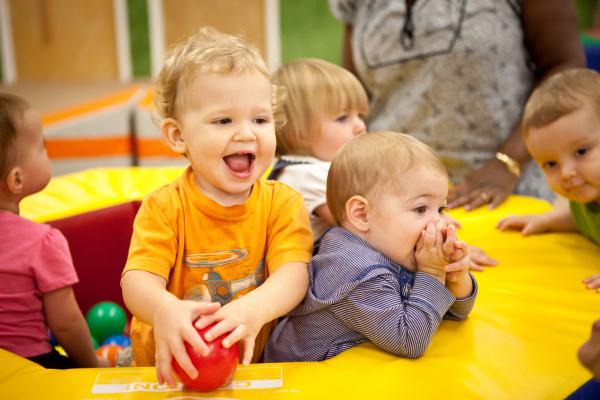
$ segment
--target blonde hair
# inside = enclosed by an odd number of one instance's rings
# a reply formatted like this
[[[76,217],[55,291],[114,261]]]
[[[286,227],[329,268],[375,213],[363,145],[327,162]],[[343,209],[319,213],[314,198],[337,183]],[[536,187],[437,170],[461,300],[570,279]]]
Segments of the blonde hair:
[[[360,195],[371,201],[375,201],[386,188],[401,189],[404,174],[416,166],[432,168],[447,176],[446,170],[441,160],[434,150],[422,142],[406,134],[388,131],[383,131],[364,134],[345,144],[336,154],[333,159],[328,173],[326,194],[327,198],[327,204],[337,224],[341,223],[345,216],[346,203],[352,196]]]
[[[315,129],[314,120],[320,115],[332,116],[344,110],[357,110],[366,114],[368,110],[368,100],[366,92],[356,77],[348,70],[326,61],[317,59],[299,59],[286,64],[274,73],[272,79],[274,84],[284,87],[287,93],[286,103],[283,108],[286,124],[276,129],[277,141],[277,154],[282,155],[286,154],[311,155],[308,139],[309,133]]]
[[[199,73],[235,74],[252,73],[257,72],[270,79],[269,73],[264,61],[257,48],[246,43],[239,37],[222,33],[209,26],[201,29],[186,40],[173,46],[167,54],[165,58],[155,83],[154,103],[161,118],[176,118],[178,110],[182,105],[183,100],[181,95],[184,89],[192,83]],[[281,109],[282,103],[285,96],[281,89],[273,87],[272,103],[275,126],[285,123]]]
[[[14,95],[6,93],[0,93],[0,179],[3,183],[9,171],[14,165],[17,159],[18,153],[18,149],[16,144],[18,135],[22,125],[25,111],[29,109],[29,104],[23,99]]]
[[[567,115],[583,107],[586,102],[590,104],[600,116],[600,74],[594,70],[586,69],[569,69],[553,75],[539,85],[532,93],[526,104],[521,124],[521,130],[525,137],[531,128],[540,128],[546,126]]]

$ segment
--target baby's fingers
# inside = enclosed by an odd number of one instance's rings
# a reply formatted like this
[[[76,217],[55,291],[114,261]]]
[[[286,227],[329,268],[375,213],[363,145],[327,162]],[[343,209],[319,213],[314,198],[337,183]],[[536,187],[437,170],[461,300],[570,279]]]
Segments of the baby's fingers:
[[[532,235],[540,233],[543,233],[547,231],[547,228],[544,222],[540,219],[533,219],[528,222],[525,225],[521,231],[523,235],[527,236],[528,235]]]
[[[600,280],[600,274],[596,274],[584,279],[583,282],[584,283],[589,283],[596,280]]]
[[[484,271],[484,267],[483,266],[476,263],[472,261],[469,264],[469,270],[473,271],[477,271],[480,272]]]
[[[424,231],[422,232],[421,236],[423,239],[423,245],[424,247],[428,247],[430,248],[435,246],[436,242],[437,233],[435,227],[433,223],[429,223]]]
[[[445,255],[449,256],[453,254],[455,249],[455,243],[457,239],[456,234],[456,228],[452,225],[451,225],[447,227],[446,234],[446,238],[444,242],[443,241],[442,249]]]
[[[188,328],[190,329],[185,329],[182,334],[184,340],[188,342],[195,352],[205,357],[209,352],[208,346],[207,346],[205,341],[197,331],[194,327]]]
[[[193,379],[197,377],[198,373],[196,369],[192,363],[182,342],[172,348],[173,357],[189,377]],[[167,374],[172,377],[172,371],[170,361],[165,365],[161,365],[163,376],[167,379]]]
[[[221,319],[225,317],[214,316],[217,318],[221,318],[220,322],[217,323],[212,327],[205,333],[205,340],[209,342],[214,340],[219,337],[235,329],[236,325],[233,319],[229,318]]]
[[[424,245],[424,239],[425,231],[424,229],[419,237],[415,247],[415,249],[417,253],[421,251],[423,249]]]
[[[222,343],[225,348],[229,348],[239,341],[243,339],[248,336],[248,332],[247,328],[243,323],[231,331],[227,337],[223,339]]]
[[[531,234],[535,234],[537,231],[535,224],[532,223],[532,222],[528,222],[530,223],[525,224],[522,229],[521,232],[524,236],[527,236]]]
[[[447,226],[444,220],[440,218],[435,224],[436,236],[436,244],[437,244],[441,247],[447,234]]]
[[[521,230],[525,226],[525,222],[522,217],[512,215],[502,219],[497,223],[496,228],[502,231],[509,230]]]
[[[475,246],[470,246],[469,251],[469,256],[472,262],[471,270],[483,270],[483,266],[494,266],[498,264],[496,260],[490,257],[484,252],[479,248]],[[475,269],[472,265],[477,265],[480,269]]]
[[[210,302],[194,302],[195,304],[193,305],[192,312],[195,319],[199,317],[208,315],[212,315],[220,309],[220,304],[216,302],[208,303]]]
[[[446,265],[444,269],[447,273],[450,272],[462,271],[468,268],[468,265],[462,260]]]
[[[470,254],[469,253],[469,245],[466,243],[462,241],[456,240],[454,243],[454,254],[455,260],[458,260],[465,257]]]
[[[600,291],[600,274],[596,274],[592,276],[583,280],[584,283],[588,289],[593,289],[599,291]]]
[[[166,378],[163,373],[161,366],[163,365],[163,360],[168,358],[170,364],[170,355],[167,351],[161,350],[157,345],[155,352],[155,358],[156,370],[157,380],[159,384],[165,384],[169,386],[169,387],[173,387],[173,381],[172,376],[170,382]]]
[[[245,365],[249,365],[252,359],[255,342],[255,338],[251,337],[246,337],[244,340],[244,354],[242,360],[242,364]]]
[[[204,315],[199,318],[194,324],[194,326],[198,329],[202,329],[208,326],[221,320],[224,317],[221,317],[216,314],[212,314],[208,315]]]
[[[157,379],[160,384],[165,384],[169,387],[175,387],[177,383],[174,378],[173,373],[171,366],[171,362],[172,356],[167,346],[157,346],[155,353],[155,361],[156,367]]]

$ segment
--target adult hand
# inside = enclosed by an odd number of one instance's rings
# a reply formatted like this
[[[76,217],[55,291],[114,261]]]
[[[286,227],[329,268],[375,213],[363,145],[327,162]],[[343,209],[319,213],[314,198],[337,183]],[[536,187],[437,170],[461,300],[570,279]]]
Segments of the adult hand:
[[[491,210],[495,208],[508,198],[513,191],[517,183],[518,178],[508,170],[504,164],[495,158],[489,160],[480,168],[472,172],[464,181],[457,185],[450,188],[448,199],[448,208],[457,208],[463,206],[467,210],[471,210],[487,204]]]

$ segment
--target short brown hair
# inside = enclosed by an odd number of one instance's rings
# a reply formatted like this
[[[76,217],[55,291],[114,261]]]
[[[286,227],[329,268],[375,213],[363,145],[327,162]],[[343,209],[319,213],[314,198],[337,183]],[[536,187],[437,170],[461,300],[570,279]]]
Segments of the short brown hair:
[[[286,120],[286,124],[276,129],[277,139],[277,154],[311,155],[308,139],[309,133],[315,128],[311,123],[320,113],[327,116],[346,110],[358,110],[366,114],[368,110],[368,97],[359,80],[348,70],[324,60],[307,58],[289,62],[276,71],[273,75],[273,84],[284,87],[287,93],[286,101],[283,108]]]
[[[263,59],[257,48],[246,43],[239,37],[219,32],[210,26],[201,29],[186,40],[176,44],[170,49],[165,58],[155,83],[154,103],[160,116],[164,118],[175,118],[182,101],[181,93],[196,77],[198,72],[209,73],[228,74],[233,73],[237,74],[255,72],[262,74],[270,80],[269,72]],[[284,96],[282,89],[273,87],[272,103],[275,126],[283,123],[281,106]]]
[[[566,70],[553,75],[544,81],[535,89],[526,103],[521,124],[521,130],[525,137],[531,128],[540,128],[546,126],[567,115],[581,108],[585,103],[589,103],[600,115],[600,74],[594,70],[577,68]]]
[[[375,201],[380,193],[388,186],[399,190],[402,185],[402,178],[405,172],[416,166],[433,168],[447,175],[446,169],[436,152],[425,144],[409,135],[390,131],[384,131],[363,134],[345,144],[336,154],[333,159],[328,173],[326,194],[328,206],[337,224],[344,220],[346,203],[352,196],[360,195],[371,201]]]
[[[17,156],[16,140],[20,126],[23,124],[23,114],[29,107],[28,103],[23,99],[14,95],[6,93],[0,93],[0,178],[3,183],[9,170],[15,163]]]

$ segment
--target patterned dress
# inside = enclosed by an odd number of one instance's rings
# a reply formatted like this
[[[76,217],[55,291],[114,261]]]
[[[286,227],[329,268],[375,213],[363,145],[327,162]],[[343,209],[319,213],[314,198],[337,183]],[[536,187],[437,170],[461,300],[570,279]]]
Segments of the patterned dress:
[[[476,168],[492,157],[518,124],[526,100],[533,86],[534,76],[530,58],[524,43],[524,34],[521,22],[521,1],[515,0],[417,0],[408,13],[405,0],[329,0],[332,11],[339,19],[353,26],[352,49],[356,71],[371,96],[371,110],[368,122],[369,130],[392,130],[412,134],[438,151],[447,166],[452,181],[458,183]],[[547,198],[552,196],[539,169],[531,162],[517,188],[517,192]]]

